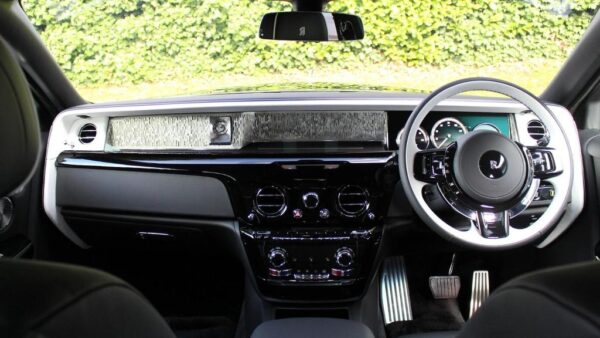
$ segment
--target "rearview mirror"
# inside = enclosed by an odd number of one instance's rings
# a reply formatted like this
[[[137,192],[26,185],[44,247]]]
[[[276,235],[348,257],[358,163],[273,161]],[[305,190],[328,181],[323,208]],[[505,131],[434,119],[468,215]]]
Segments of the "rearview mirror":
[[[260,26],[259,35],[260,39],[302,41],[341,41],[358,40],[363,39],[364,35],[362,20],[357,16],[348,14],[311,11],[303,12],[283,12],[269,13],[264,15]]]

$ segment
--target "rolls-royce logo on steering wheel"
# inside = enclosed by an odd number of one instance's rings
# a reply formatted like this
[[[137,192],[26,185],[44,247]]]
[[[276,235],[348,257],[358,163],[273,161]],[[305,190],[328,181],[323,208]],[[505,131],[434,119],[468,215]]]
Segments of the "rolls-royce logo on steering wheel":
[[[500,152],[494,151],[489,151],[484,153],[480,159],[479,164],[481,172],[487,177],[491,179],[496,179],[502,177],[506,173],[507,169],[507,162],[505,157]]]

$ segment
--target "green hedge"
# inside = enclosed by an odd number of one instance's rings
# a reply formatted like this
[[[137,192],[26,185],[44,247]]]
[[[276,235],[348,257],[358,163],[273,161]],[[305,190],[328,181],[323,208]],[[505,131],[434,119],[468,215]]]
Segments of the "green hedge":
[[[334,0],[327,10],[355,13],[362,17],[367,37],[361,41],[342,43],[302,43],[263,41],[256,38],[261,15],[269,11],[290,10],[290,4],[279,1],[247,0],[23,0],[25,9],[59,63],[76,84],[90,85],[107,83],[120,84],[159,81],[211,76],[210,74],[231,72],[249,74],[313,68],[323,64],[332,64],[340,68],[360,67],[366,64],[390,63],[414,66],[429,64],[441,66],[452,63],[479,65],[525,60],[533,58],[562,59],[576,43],[591,20],[600,0],[570,0],[570,12],[568,16],[553,13],[562,0],[401,0]]]

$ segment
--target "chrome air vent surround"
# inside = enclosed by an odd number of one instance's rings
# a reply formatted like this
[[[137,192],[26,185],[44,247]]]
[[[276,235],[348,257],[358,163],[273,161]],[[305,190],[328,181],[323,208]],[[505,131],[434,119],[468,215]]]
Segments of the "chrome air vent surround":
[[[282,188],[275,186],[269,186],[259,189],[257,192],[254,199],[254,207],[257,213],[264,217],[271,218],[278,217],[284,214],[287,208],[287,197],[285,192]]]
[[[536,141],[539,146],[546,146],[549,141],[549,135],[547,131],[546,127],[541,121],[535,120],[530,120],[527,125],[527,131],[529,136]]]
[[[96,137],[97,133],[97,129],[95,125],[90,123],[88,123],[81,127],[78,134],[78,138],[81,144],[88,144],[94,141]]]
[[[339,189],[337,196],[337,205],[341,213],[347,216],[353,217],[357,216],[361,214],[367,210],[369,206],[368,194],[366,190],[359,186],[355,185],[345,185]]]

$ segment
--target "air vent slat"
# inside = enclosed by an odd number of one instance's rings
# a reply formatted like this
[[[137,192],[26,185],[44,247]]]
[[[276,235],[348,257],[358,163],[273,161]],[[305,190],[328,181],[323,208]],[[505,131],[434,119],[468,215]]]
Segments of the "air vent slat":
[[[542,146],[546,146],[549,141],[549,136],[545,125],[541,121],[533,120],[528,123],[527,128],[528,135],[534,140],[535,140],[538,145]]]
[[[343,187],[338,191],[338,195],[337,200],[338,207],[342,213],[348,216],[354,217],[359,215],[367,209],[369,205],[367,192],[362,188],[358,186],[352,185],[348,185]]]
[[[283,189],[274,186],[266,187],[265,188],[259,189],[255,196],[254,203],[255,208],[258,213],[263,216],[268,217],[277,217],[282,215],[286,211],[287,207],[286,199],[286,195]]]
[[[96,125],[92,124],[85,124],[84,126],[80,128],[78,135],[79,141],[83,144],[88,144],[94,141],[96,137],[97,133]]]

